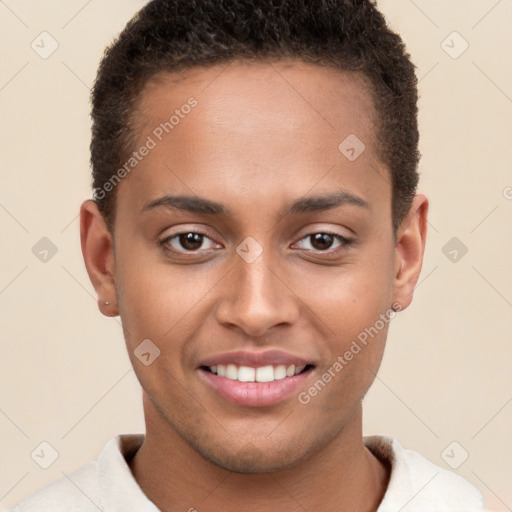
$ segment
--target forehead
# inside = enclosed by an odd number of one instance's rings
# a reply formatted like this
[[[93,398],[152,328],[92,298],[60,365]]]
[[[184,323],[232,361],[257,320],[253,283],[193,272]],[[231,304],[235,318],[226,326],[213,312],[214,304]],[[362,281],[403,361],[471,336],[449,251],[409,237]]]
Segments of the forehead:
[[[255,127],[255,119],[275,117],[276,112],[286,117],[292,127],[298,123],[323,124],[323,131],[338,132],[338,136],[343,135],[349,119],[352,128],[367,139],[373,136],[373,128],[377,118],[375,111],[369,80],[359,73],[338,70],[331,67],[294,60],[267,61],[251,60],[236,60],[223,64],[192,68],[175,73],[161,72],[152,77],[145,86],[140,96],[134,118],[137,132],[146,132],[151,129],[156,121],[167,118],[166,114],[179,107],[183,99],[192,96],[200,99],[201,120],[204,124],[221,122],[220,116],[224,116],[224,121],[236,121],[237,128],[249,131]]]
[[[185,192],[223,198],[230,189],[248,199],[257,199],[256,189],[268,203],[284,194],[299,196],[314,186],[321,193],[334,185],[351,188],[354,193],[363,197],[377,193],[381,195],[387,176],[377,156],[376,115],[368,81],[357,73],[341,72],[332,68],[298,61],[235,61],[226,64],[188,69],[179,73],[161,72],[147,83],[139,99],[133,118],[133,127],[137,148],[145,144],[150,137],[155,146],[126,181],[133,183],[130,201],[139,202],[178,188]],[[365,151],[356,161],[347,157],[346,149],[358,151]]]

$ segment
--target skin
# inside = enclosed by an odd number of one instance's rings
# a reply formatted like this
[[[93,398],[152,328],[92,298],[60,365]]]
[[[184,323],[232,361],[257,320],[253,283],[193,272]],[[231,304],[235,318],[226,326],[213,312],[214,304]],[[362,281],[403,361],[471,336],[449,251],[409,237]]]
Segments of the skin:
[[[82,249],[88,273],[97,293],[100,311],[107,316],[121,315],[129,355],[143,390],[147,438],[129,465],[144,493],[162,510],[235,511],[287,510],[292,511],[376,510],[386,490],[390,470],[362,444],[362,399],[373,381],[383,356],[388,324],[305,406],[294,395],[279,404],[265,407],[240,406],[223,399],[199,378],[198,364],[206,358],[229,351],[276,348],[301,357],[315,364],[302,390],[307,391],[350,347],[353,340],[396,303],[403,309],[409,306],[421,268],[425,242],[428,201],[417,194],[394,240],[391,213],[390,173],[378,158],[373,101],[362,77],[296,61],[248,64],[236,61],[228,65],[193,69],[176,76],[163,73],[145,87],[135,115],[136,147],[192,95],[199,103],[117,187],[116,217],[113,236],[93,201],[85,201],[81,210]],[[221,203],[231,212],[223,215],[182,211],[162,206],[147,209],[147,204],[168,194],[194,196]],[[359,198],[367,205],[350,204],[309,212],[291,213],[288,205],[301,198],[322,196],[342,190]],[[134,357],[134,349],[147,337],[160,348],[160,356],[147,367]],[[367,147],[352,163],[337,148],[349,134],[355,134]],[[256,260],[248,264],[235,250],[250,235],[264,250]],[[191,248],[176,237],[166,242],[167,252],[158,242],[191,230],[208,235]],[[334,238],[319,244],[309,235],[333,231],[352,242],[345,244]]]

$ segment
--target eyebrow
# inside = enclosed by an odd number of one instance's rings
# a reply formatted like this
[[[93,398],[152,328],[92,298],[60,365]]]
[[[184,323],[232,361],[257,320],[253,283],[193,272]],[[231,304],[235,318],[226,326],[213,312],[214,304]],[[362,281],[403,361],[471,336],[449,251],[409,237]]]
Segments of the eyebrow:
[[[163,207],[169,209],[185,211],[192,213],[232,216],[233,212],[229,208],[222,204],[208,199],[195,196],[179,195],[165,195],[148,203],[142,208],[141,213]],[[301,198],[295,201],[290,205],[284,208],[280,214],[297,214],[322,211],[328,210],[347,205],[350,205],[368,209],[369,205],[367,201],[353,194],[343,190],[334,193]]]

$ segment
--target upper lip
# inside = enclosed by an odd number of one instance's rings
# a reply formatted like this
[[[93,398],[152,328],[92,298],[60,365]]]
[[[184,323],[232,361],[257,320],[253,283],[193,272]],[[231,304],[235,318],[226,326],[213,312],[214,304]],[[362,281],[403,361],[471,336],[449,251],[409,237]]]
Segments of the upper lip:
[[[237,366],[260,367],[270,365],[283,365],[287,366],[294,365],[297,367],[313,364],[301,357],[278,350],[267,350],[258,352],[250,351],[236,351],[219,354],[208,358],[201,362],[199,367],[233,364]]]

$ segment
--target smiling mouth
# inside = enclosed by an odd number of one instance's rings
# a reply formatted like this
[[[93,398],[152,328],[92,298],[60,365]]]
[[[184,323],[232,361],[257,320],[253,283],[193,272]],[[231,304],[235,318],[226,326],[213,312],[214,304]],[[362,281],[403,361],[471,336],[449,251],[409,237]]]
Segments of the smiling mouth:
[[[224,365],[220,364],[212,366],[201,366],[201,369],[220,377],[224,377],[230,380],[241,382],[247,382],[266,383],[284,379],[298,375],[307,372],[315,366],[309,364],[302,366],[288,365],[268,365],[256,367],[242,366],[238,366],[234,364],[230,364]]]

